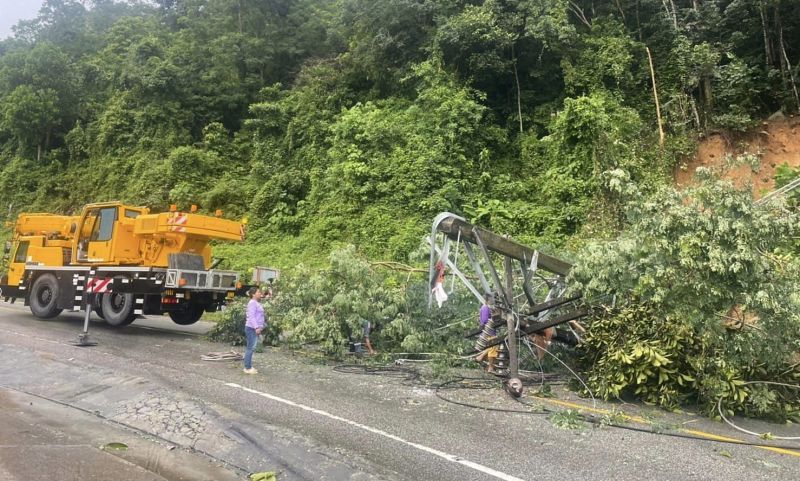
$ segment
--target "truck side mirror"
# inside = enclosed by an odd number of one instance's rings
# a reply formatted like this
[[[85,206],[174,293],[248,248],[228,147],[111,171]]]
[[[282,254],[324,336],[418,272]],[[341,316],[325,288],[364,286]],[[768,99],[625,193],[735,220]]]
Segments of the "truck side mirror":
[[[11,251],[12,245],[11,241],[6,241],[5,245],[4,246],[4,254],[8,255]]]

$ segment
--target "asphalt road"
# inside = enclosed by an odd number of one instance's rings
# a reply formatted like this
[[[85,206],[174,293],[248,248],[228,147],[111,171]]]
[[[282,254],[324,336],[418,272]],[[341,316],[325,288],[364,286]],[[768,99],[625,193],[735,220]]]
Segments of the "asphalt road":
[[[81,314],[69,314],[50,321],[35,320],[24,306],[0,304],[0,394],[15,395],[20,417],[27,411],[19,396],[37,396],[60,403],[61,408],[92,414],[110,429],[123,428],[144,438],[177,446],[185,453],[211,460],[243,478],[245,472],[278,471],[278,480],[599,480],[752,480],[797,479],[800,475],[800,443],[787,441],[783,445],[797,446],[799,451],[771,450],[746,445],[722,444],[612,428],[559,429],[549,416],[486,411],[448,403],[437,397],[433,388],[396,378],[341,373],[296,353],[278,349],[255,355],[259,375],[246,376],[238,363],[200,361],[201,354],[230,348],[206,341],[199,337],[210,325],[177,326],[162,318],[141,320],[119,331],[94,321],[90,332],[99,345],[79,348],[71,345],[82,326]],[[644,416],[673,433],[679,428],[754,442],[724,425],[687,414],[676,415],[640,406],[611,406],[599,403],[596,410],[621,409]],[[462,402],[512,410],[528,409],[495,388],[445,391],[444,395]],[[524,399],[529,403],[555,410],[578,406],[593,407],[590,402],[557,388],[555,400]],[[798,428],[747,422],[749,428],[800,437]],[[0,449],[0,481],[10,470]],[[25,479],[11,471],[7,479]]]

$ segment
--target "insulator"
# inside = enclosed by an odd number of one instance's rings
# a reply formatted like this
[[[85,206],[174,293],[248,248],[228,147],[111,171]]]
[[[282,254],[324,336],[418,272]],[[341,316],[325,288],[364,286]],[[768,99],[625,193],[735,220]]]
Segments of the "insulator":
[[[500,370],[508,369],[508,365],[509,355],[505,343],[503,343],[498,346],[498,351],[497,356],[495,362],[495,367]]]
[[[495,336],[495,332],[494,326],[490,325],[492,324],[491,320],[484,325],[482,330],[477,339],[474,347],[476,351],[483,351],[489,343],[494,340]]]
[[[505,350],[498,350],[497,360],[507,360],[509,359],[508,352]]]

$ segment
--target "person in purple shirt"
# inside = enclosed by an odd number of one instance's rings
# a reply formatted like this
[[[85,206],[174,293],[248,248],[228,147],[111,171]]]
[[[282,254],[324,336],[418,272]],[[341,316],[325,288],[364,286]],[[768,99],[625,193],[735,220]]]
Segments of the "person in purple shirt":
[[[488,322],[491,318],[491,309],[487,303],[483,303],[479,311],[479,324],[482,329]],[[493,336],[497,334],[494,328],[489,329],[489,334]]]
[[[476,358],[477,362],[482,362],[485,358],[487,362],[486,370],[490,373],[495,373],[494,365],[497,357],[499,349],[498,346],[492,346],[481,352]],[[486,324],[491,322],[491,309],[490,305],[493,301],[493,297],[488,297],[486,301],[481,306],[479,310],[479,324],[482,329],[486,326]],[[493,340],[496,335],[496,329],[491,326],[487,333]]]
[[[260,301],[263,297],[262,291],[257,287],[253,287],[248,290],[248,294],[251,298],[247,305],[246,314],[245,332],[247,341],[246,350],[244,357],[244,372],[248,374],[255,374],[259,371],[252,367],[252,358],[259,336],[265,328],[265,316],[264,309]]]

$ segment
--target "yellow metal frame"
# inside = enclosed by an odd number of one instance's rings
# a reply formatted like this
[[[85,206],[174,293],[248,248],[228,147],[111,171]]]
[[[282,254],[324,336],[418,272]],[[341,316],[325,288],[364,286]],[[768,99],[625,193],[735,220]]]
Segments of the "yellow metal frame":
[[[198,214],[194,212],[187,213],[175,211],[151,214],[148,208],[127,205],[120,202],[87,203],[79,216],[65,216],[37,213],[21,214],[14,225],[13,244],[9,266],[8,284],[17,285],[24,274],[26,264],[61,266],[65,264],[81,266],[117,266],[168,267],[169,255],[175,253],[188,253],[202,256],[206,269],[210,263],[211,250],[210,242],[215,239],[238,241],[243,239],[243,224],[230,220]],[[100,229],[98,212],[111,208],[117,209],[109,233],[106,225],[107,238],[97,239]],[[25,262],[14,262],[21,242],[29,242]]]

